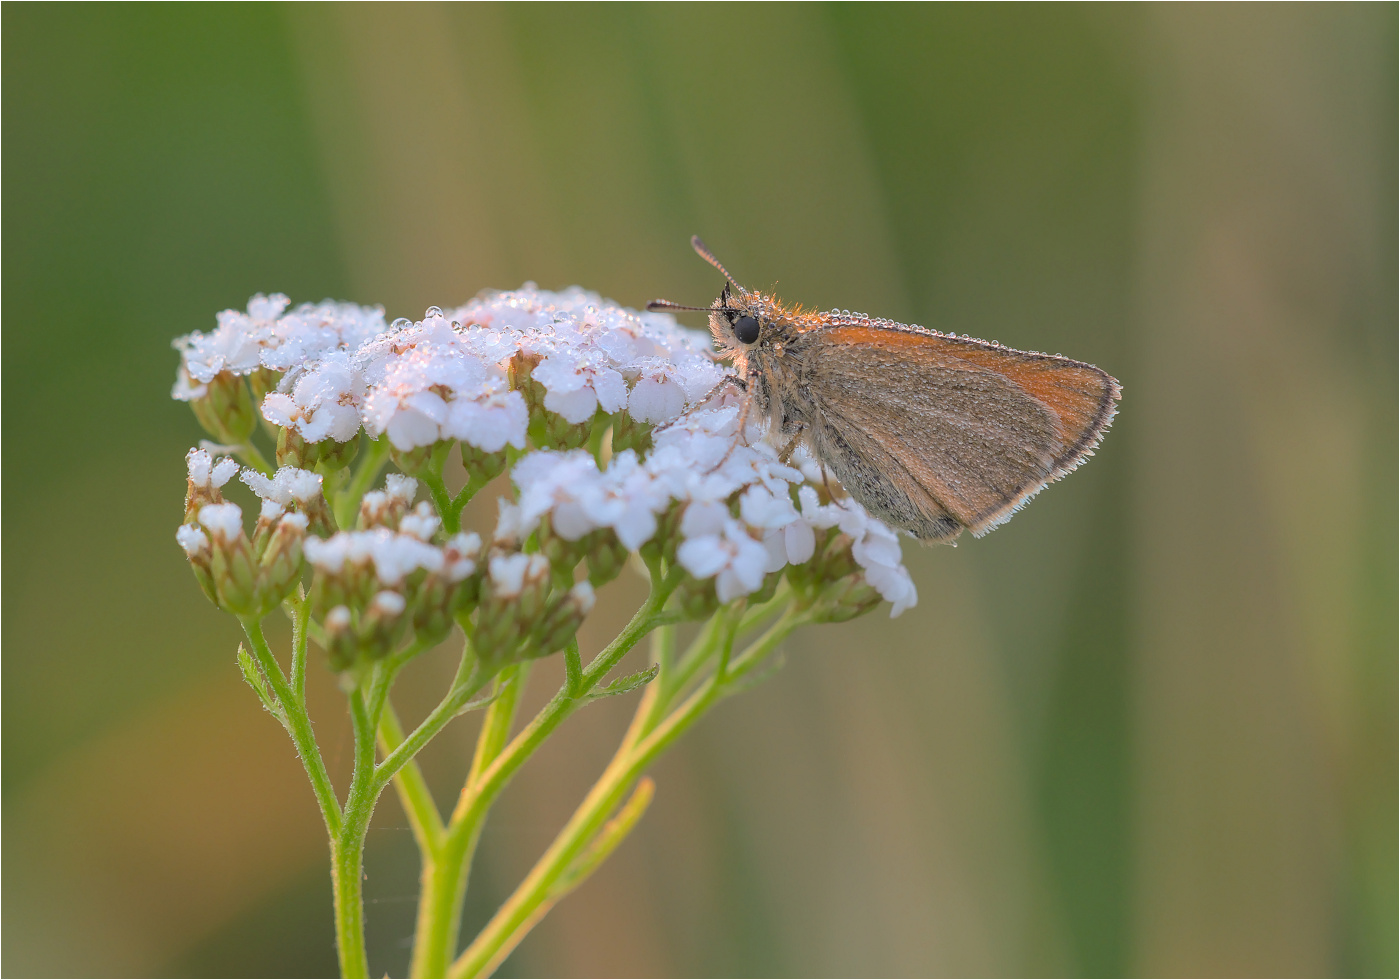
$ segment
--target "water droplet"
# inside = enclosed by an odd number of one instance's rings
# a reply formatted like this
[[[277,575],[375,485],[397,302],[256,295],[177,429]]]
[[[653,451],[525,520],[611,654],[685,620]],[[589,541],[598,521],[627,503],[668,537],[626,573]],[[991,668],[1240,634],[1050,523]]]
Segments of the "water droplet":
[[[412,321],[405,317],[399,317],[392,321],[391,325],[391,329],[397,331],[406,329],[412,326]]]
[[[442,310],[436,306],[429,306],[425,312],[425,319],[440,318],[443,316]]]

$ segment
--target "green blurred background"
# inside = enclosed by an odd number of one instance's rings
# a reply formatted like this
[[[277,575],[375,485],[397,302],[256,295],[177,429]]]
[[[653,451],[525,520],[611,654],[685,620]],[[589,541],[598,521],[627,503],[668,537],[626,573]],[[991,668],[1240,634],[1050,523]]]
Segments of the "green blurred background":
[[[313,802],[287,740],[237,676],[235,625],[202,599],[176,546],[185,450],[201,436],[188,409],[167,398],[177,360],[168,342],[261,290],[384,304],[391,318],[462,301],[484,287],[584,284],[631,306],[656,296],[705,304],[720,282],[686,245],[700,232],[742,281],[821,308],[846,307],[1097,362],[1124,381],[1122,413],[1096,459],[987,540],[906,552],[922,596],[916,611],[799,634],[774,680],[717,711],[657,768],[658,800],[631,841],[505,963],[506,975],[1292,975],[1397,973],[1396,6],[192,6],[5,5],[3,10],[4,348],[4,973],[9,975],[324,975],[335,969],[325,851]],[[489,825],[467,915],[480,924],[550,839],[611,751],[632,705],[603,703],[578,716],[509,791]],[[397,802],[385,797],[367,855],[371,968],[404,972],[417,865]],[[474,721],[462,720],[425,759],[443,801],[464,772]],[[344,772],[343,707],[325,671],[313,671],[313,702],[328,757]],[[601,644],[632,596],[618,595],[583,642]],[[404,695],[429,697],[441,667],[428,662]],[[543,699],[555,677],[542,668],[531,695]]]

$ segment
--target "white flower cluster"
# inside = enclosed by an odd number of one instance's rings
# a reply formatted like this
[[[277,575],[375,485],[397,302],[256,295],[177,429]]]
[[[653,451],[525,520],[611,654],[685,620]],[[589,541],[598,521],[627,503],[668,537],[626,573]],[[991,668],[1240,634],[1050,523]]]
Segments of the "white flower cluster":
[[[612,529],[625,547],[634,551],[656,534],[658,517],[675,501],[683,505],[677,561],[698,579],[715,579],[716,597],[723,603],[759,590],[767,574],[809,561],[815,554],[817,531],[837,527],[852,539],[852,555],[868,581],[892,607],[892,617],[917,604],[917,592],[903,564],[896,534],[853,501],[821,505],[814,487],[803,485],[803,473],[779,462],[777,453],[768,443],[736,444],[738,410],[732,406],[696,411],[678,423],[657,432],[653,451],[641,462],[631,450],[619,454],[601,471],[587,451],[533,453],[518,462],[512,474],[519,491],[519,504],[503,506],[496,537],[517,537],[532,531],[547,514],[554,533],[570,541],[602,528]],[[732,516],[728,501],[739,493],[739,517]],[[791,486],[797,485],[800,508],[792,505]]]
[[[790,467],[752,432],[739,439],[737,406],[697,407],[726,375],[714,361],[707,335],[680,328],[670,315],[626,310],[578,287],[555,293],[528,284],[514,292],[486,293],[454,311],[430,308],[422,321],[397,320],[385,327],[382,310],[327,302],[289,311],[286,296],[254,297],[246,313],[226,310],[214,331],[179,339],[182,360],[176,398],[199,399],[216,376],[265,372],[282,377],[260,406],[263,418],[312,442],[383,436],[401,452],[455,439],[486,453],[525,448],[533,398],[569,425],[585,424],[597,413],[627,413],[639,423],[659,426],[645,460],[631,450],[619,451],[602,470],[588,451],[532,453],[513,467],[519,502],[504,506],[497,536],[523,538],[548,514],[552,533],[570,542],[607,528],[624,548],[636,551],[656,536],[661,518],[675,507],[680,513],[677,559],[695,578],[714,579],[717,598],[724,602],[759,591],[768,574],[812,560],[820,532],[835,527],[852,540],[851,554],[867,580],[898,614],[918,601],[894,534],[852,501],[823,505],[806,481],[821,478],[809,461]],[[415,488],[408,486],[366,497],[364,515],[394,512],[397,529],[372,528],[306,544],[312,565],[370,561],[386,584],[423,565],[438,523],[430,508],[404,515]],[[286,466],[271,478],[246,470],[242,477],[264,500],[265,520],[293,507],[311,514],[313,529],[327,522],[307,501],[321,498],[321,475]],[[213,483],[208,499],[231,474],[228,460],[215,464],[206,454],[190,463],[191,484]]]
[[[331,575],[342,575],[348,566],[365,568],[372,565],[378,582],[390,588],[398,586],[413,572],[420,569],[433,573],[443,573],[450,582],[460,581],[471,575],[476,567],[475,557],[480,551],[480,537],[474,533],[457,534],[440,548],[411,533],[379,527],[361,531],[339,532],[325,539],[309,537],[304,546],[307,561],[314,567]]]
[[[173,346],[182,354],[181,370],[172,394],[175,398],[188,401],[204,396],[207,384],[223,371],[243,376],[261,368],[283,373],[337,351],[353,350],[385,329],[383,308],[366,308],[352,304],[327,301],[317,304],[306,303],[287,313],[289,301],[285,295],[264,296],[260,294],[250,300],[246,312],[227,310],[217,315],[217,328],[209,333],[196,332],[176,339]]]
[[[295,430],[309,442],[351,440],[363,427],[373,438],[385,433],[396,448],[403,451],[454,438],[487,452],[524,447],[528,413],[522,394],[509,390],[508,365],[520,353],[534,363],[532,377],[545,388],[544,407],[572,424],[584,423],[600,408],[607,414],[627,410],[636,421],[654,424],[675,418],[709,392],[724,374],[711,358],[705,335],[679,328],[670,315],[628,311],[578,287],[554,294],[528,285],[517,291],[486,294],[453,311],[430,308],[422,321],[397,320],[386,330],[382,311],[343,304],[304,305],[287,314],[286,296],[254,297],[246,313],[225,311],[211,334],[194,333],[175,341],[183,360],[174,396],[188,401],[203,396],[208,382],[221,372],[245,375],[261,368],[284,373],[277,389],[262,400],[262,417],[279,426]]]
[[[271,519],[295,504],[305,509],[318,501],[322,494],[322,476],[314,472],[284,465],[270,478],[250,467],[241,471],[240,478],[262,501],[261,518]]]

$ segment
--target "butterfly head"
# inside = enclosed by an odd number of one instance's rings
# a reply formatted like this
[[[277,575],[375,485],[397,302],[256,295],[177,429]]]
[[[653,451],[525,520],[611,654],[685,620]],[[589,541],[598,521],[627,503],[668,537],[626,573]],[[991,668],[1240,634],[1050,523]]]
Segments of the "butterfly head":
[[[696,252],[725,276],[727,281],[719,297],[704,311],[709,313],[711,333],[719,347],[729,356],[740,355],[758,345],[764,337],[771,317],[769,308],[772,304],[765,295],[750,292],[739,285],[698,237],[693,236],[692,245]],[[702,310],[702,308],[681,306],[664,300],[657,300],[647,305],[650,310]]]

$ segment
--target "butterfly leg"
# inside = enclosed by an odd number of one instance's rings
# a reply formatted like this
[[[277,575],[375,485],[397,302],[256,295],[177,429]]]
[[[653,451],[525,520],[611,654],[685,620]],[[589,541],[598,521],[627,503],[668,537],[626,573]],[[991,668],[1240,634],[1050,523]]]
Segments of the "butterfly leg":
[[[754,401],[754,397],[749,382],[761,376],[759,371],[750,371],[749,376],[740,383],[738,378],[726,379],[735,381],[745,393],[743,403],[740,410],[734,438],[724,455],[715,465],[714,470],[725,464],[738,446],[745,441],[747,421]]]
[[[747,382],[743,379],[732,376],[727,376],[710,389],[704,396],[697,401],[693,407],[675,418],[656,427],[654,432],[659,433],[680,421],[711,400],[725,388],[733,387],[747,394]]]
[[[788,465],[793,454],[801,441],[806,427],[800,427],[779,454],[779,462]]]

